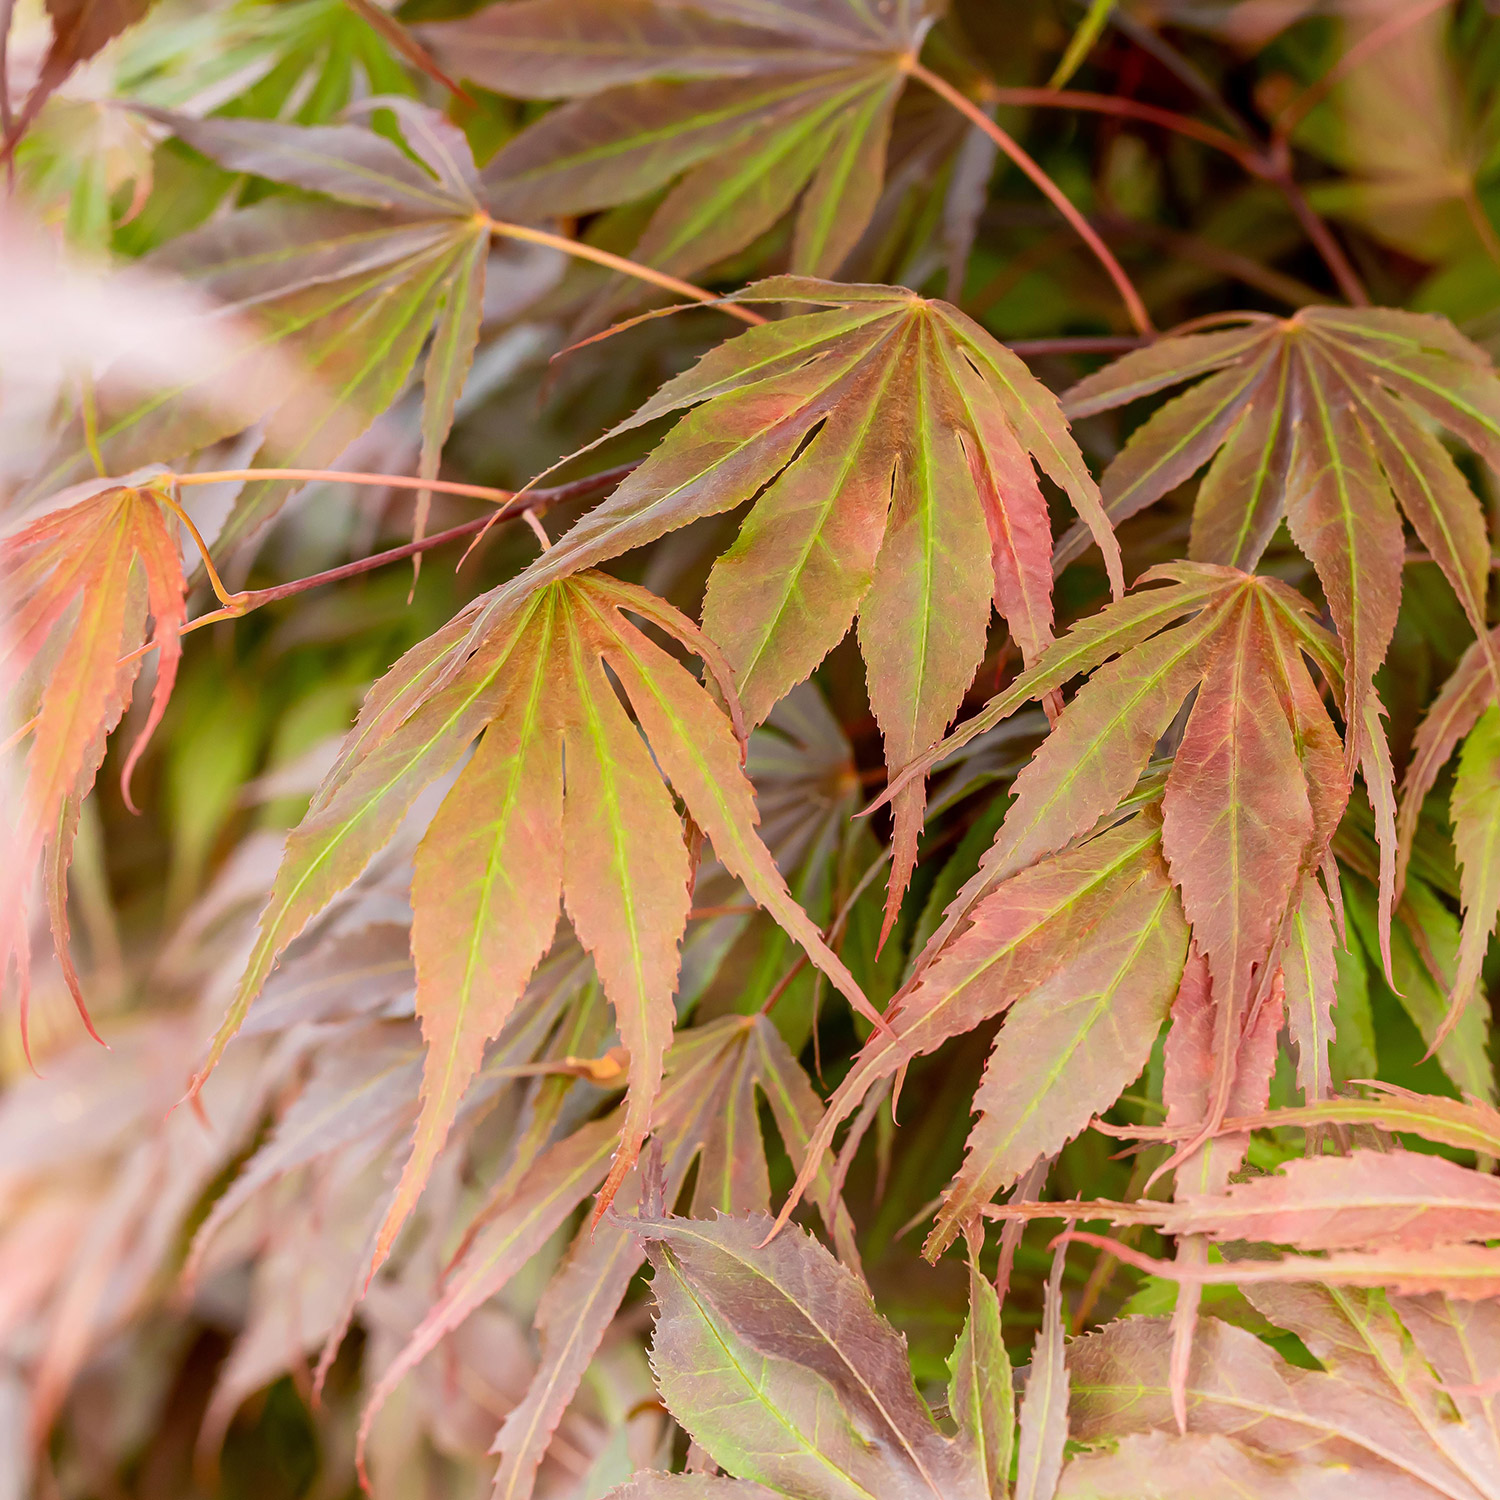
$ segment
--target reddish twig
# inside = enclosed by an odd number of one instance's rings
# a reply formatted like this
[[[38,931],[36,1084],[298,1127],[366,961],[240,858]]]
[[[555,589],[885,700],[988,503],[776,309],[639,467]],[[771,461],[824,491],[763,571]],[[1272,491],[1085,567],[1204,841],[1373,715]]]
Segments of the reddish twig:
[[[1057,184],[1023,148],[970,98],[938,75],[930,71],[914,58],[908,58],[908,69],[911,76],[936,93],[987,135],[1032,181],[1054,205],[1093,253],[1114,284],[1137,331],[1144,335],[1153,334],[1154,327],[1144,303],[1130,279],[1098,233]]]

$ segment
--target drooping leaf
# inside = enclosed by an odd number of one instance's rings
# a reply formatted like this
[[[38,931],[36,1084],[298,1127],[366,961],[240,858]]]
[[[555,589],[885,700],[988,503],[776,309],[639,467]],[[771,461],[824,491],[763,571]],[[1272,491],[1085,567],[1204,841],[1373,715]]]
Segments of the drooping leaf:
[[[0,690],[14,723],[30,728],[22,791],[7,831],[7,856],[0,882],[0,985],[14,967],[24,1037],[29,986],[29,901],[38,863],[45,860],[48,904],[59,961],[82,1018],[91,1031],[80,981],[68,952],[66,880],[81,805],[102,763],[108,737],[127,709],[147,643],[156,650],[156,672],[149,712],[124,765],[122,785],[128,803],[131,772],[166,710],[181,654],[179,632],[186,615],[186,588],[175,523],[161,499],[149,489],[111,486],[75,504],[51,511],[0,540]]]
[[[872,700],[893,772],[917,757],[948,725],[983,655],[992,596],[1028,655],[1051,640],[1050,526],[1032,462],[1063,488],[1096,533],[1118,591],[1118,550],[1099,510],[1096,492],[1053,399],[1018,359],[957,309],[901,291],[781,277],[751,287],[744,299],[812,302],[826,310],[786,318],[728,341],[663,388],[616,432],[692,407],[646,462],[523,573],[491,594],[477,626],[542,584],[654,540],[668,531],[758,497],[738,540],[710,575],[704,606],[704,630],[723,648],[753,725],[843,638],[857,611]],[[907,791],[898,801],[888,926],[914,863],[923,804],[919,791]]]
[[[758,1097],[767,1099],[787,1153],[800,1165],[817,1111],[816,1097],[800,1067],[767,1018],[725,1020],[687,1034],[668,1058],[669,1077],[689,1067],[689,1048],[697,1047],[709,1060],[678,1088],[693,1090],[652,1122],[654,1139],[663,1143],[663,1190],[668,1202],[680,1192],[695,1161],[698,1167],[692,1206],[696,1214],[764,1212],[769,1205],[769,1183],[757,1113]],[[493,1445],[502,1456],[495,1491],[496,1500],[522,1500],[529,1495],[552,1435],[646,1254],[629,1222],[612,1219],[581,1230],[566,1261],[545,1292],[537,1314],[542,1360],[526,1394],[508,1415]],[[826,1170],[820,1174],[812,1196],[839,1240],[852,1244],[852,1230]],[[452,1309],[447,1320],[451,1324],[460,1309]]]
[[[912,0],[874,10],[861,4],[677,5],[671,0],[527,0],[425,28],[422,35],[453,72],[522,98],[571,98],[509,142],[484,171],[485,192],[508,215],[530,218],[589,212],[645,196],[678,179],[649,221],[633,253],[638,260],[684,277],[739,251],[798,202],[791,268],[798,273],[831,277],[861,237],[882,189],[893,110],[907,78],[902,59],[918,50],[930,20],[928,5]]]
[[[155,260],[240,315],[253,334],[223,379],[244,386],[244,400],[226,408],[193,404],[188,387],[142,393],[106,375],[98,394],[94,451],[111,472],[124,473],[149,462],[169,461],[264,418],[269,424],[257,461],[264,466],[319,468],[328,465],[400,394],[436,324],[425,364],[421,475],[433,478],[478,337],[489,237],[467,139],[440,116],[400,100],[402,121],[416,158],[372,130],[355,125],[304,127],[259,120],[150,113],[187,144],[226,167],[337,199],[337,204],[270,198],[171,241]],[[231,547],[274,515],[287,491],[285,482],[262,480],[245,486],[217,544]],[[42,493],[67,483],[93,466],[80,429],[67,434],[56,458],[34,487]],[[271,354],[282,359],[280,380],[263,368]]]
[[[765,1215],[707,1221],[645,1218],[636,1227],[649,1244],[659,1314],[651,1354],[664,1400],[701,1446],[727,1471],[783,1492],[837,1500],[863,1495],[981,1497],[989,1493],[967,1449],[939,1433],[912,1383],[903,1339],[879,1316],[860,1280],[805,1233],[793,1230],[762,1244],[772,1223]]]
[[[799,941],[854,1003],[879,1018],[796,902],[755,832],[756,810],[731,725],[688,671],[625,619],[622,608],[668,625],[712,655],[692,626],[645,591],[587,574],[542,589],[482,641],[443,688],[428,684],[426,699],[379,684],[371,695],[382,710],[351,736],[359,755],[342,763],[291,838],[250,962],[198,1080],[214,1065],[283,949],[391,836],[421,790],[451,769],[481,730],[486,737],[447,796],[418,852],[413,943],[418,975],[417,1009],[428,1045],[416,1142],[376,1251],[382,1260],[421,1189],[487,1041],[498,1032],[550,941],[560,899],[600,975],[630,1056],[631,1092],[621,1147],[600,1200],[607,1204],[644,1140],[673,1022],[680,940],[689,911],[689,862],[681,821],[661,774],[665,772],[726,868]],[[436,658],[425,644],[390,674],[403,687]],[[620,682],[652,746],[625,712],[604,663]]]

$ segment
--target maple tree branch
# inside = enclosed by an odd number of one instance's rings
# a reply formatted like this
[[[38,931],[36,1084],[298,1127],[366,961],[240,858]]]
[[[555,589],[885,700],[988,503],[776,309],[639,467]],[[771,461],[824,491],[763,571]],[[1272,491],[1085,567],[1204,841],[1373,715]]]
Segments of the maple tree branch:
[[[666,273],[571,238],[546,231],[495,219],[482,211],[478,216],[492,233],[501,237],[552,248],[579,259],[584,259],[707,305],[712,305],[748,324],[759,325],[768,321],[764,315],[735,303],[729,302],[704,288]]]
[[[1042,87],[1008,87],[989,85],[983,92],[987,100],[1003,106],[1017,107],[1064,108],[1125,118],[1156,125],[1215,148],[1239,161],[1248,170],[1254,172],[1261,155],[1254,145],[1237,139],[1225,131],[1174,111],[1130,99],[1091,92]]]
[[[1154,326],[1143,301],[1130,279],[1098,233],[1057,184],[1023,148],[970,98],[938,75],[933,73],[913,57],[906,62],[910,75],[936,93],[987,135],[1032,181],[1054,205],[1087,245],[1113,282],[1123,301],[1132,323],[1143,336],[1154,333]]]
[[[304,482],[333,482],[401,489],[426,490],[508,504],[517,492],[488,486],[371,472],[292,468],[250,468],[168,474],[161,477],[181,487],[230,482],[254,482],[264,480],[284,480]]]
[[[1280,172],[1266,176],[1282,193],[1309,239],[1318,251],[1338,285],[1342,295],[1352,306],[1370,306],[1371,300],[1363,283],[1328,226],[1311,206],[1287,167],[1283,166]]]

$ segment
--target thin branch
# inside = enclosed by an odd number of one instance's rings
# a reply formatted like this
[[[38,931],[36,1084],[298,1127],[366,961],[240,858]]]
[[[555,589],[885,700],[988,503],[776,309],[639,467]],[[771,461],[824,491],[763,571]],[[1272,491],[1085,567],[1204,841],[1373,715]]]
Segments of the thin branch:
[[[985,89],[985,98],[1003,106],[1019,107],[1064,108],[1116,116],[1156,125],[1215,148],[1241,162],[1248,170],[1255,171],[1261,155],[1254,145],[1237,139],[1226,132],[1180,113],[1127,98],[1090,92],[1040,87],[1008,87],[992,86]]]
[[[1328,226],[1313,209],[1292,177],[1289,168],[1283,168],[1281,173],[1268,179],[1280,189],[1305,232],[1316,248],[1338,284],[1341,293],[1350,304],[1356,306],[1369,306],[1371,300],[1361,280]]]
[[[1098,233],[1057,184],[1011,136],[985,114],[974,101],[912,57],[908,61],[909,73],[950,104],[993,140],[1048,198],[1089,247],[1118,290],[1132,323],[1140,333],[1150,335],[1154,328],[1144,303],[1131,281]]]
[[[1149,341],[1142,338],[1131,336],[1076,336],[1007,341],[1007,347],[1020,356],[1121,353],[1140,348]]]
[[[707,305],[719,306],[730,315],[748,324],[757,325],[767,321],[764,315],[725,299],[699,286],[650,267],[576,240],[543,230],[502,221],[481,212],[480,217],[492,233],[501,237],[553,248],[576,258],[584,259]]]
[[[404,476],[371,474],[343,474],[336,471],[292,470],[240,470],[185,476],[167,475],[162,478],[180,483],[189,480],[201,483],[246,478],[313,476],[410,489],[437,488],[468,494],[482,490],[481,498],[506,497],[503,508],[435,534],[297,580],[227,596],[223,607],[194,618],[183,626],[178,635],[191,633],[214,623],[239,618],[253,609],[401,561],[452,541],[476,535],[499,520],[526,518],[534,511],[579,498],[611,485],[638,467],[636,461],[552,488],[518,491],[498,491],[479,486],[456,486]],[[157,644],[154,640],[119,659],[123,666],[148,654]],[[33,726],[28,723],[6,743],[13,744]]]

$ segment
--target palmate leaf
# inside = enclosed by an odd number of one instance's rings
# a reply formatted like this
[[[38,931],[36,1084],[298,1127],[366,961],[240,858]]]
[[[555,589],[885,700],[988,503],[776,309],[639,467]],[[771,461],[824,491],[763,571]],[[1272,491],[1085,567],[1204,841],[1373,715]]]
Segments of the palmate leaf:
[[[149,712],[123,767],[122,785],[129,804],[131,772],[167,709],[181,654],[179,632],[186,616],[186,587],[175,521],[159,496],[148,489],[113,486],[72,505],[49,512],[0,539],[0,698],[17,724],[31,724],[23,788],[5,837],[7,855],[0,881],[0,986],[14,967],[24,1040],[30,973],[28,910],[38,862],[45,862],[47,903],[58,959],[81,1016],[92,1033],[78,975],[70,957],[65,885],[82,803],[94,783],[109,736],[129,705],[147,641],[156,648],[156,672]]]
[[[674,182],[635,245],[634,259],[685,277],[742,249],[798,203],[790,269],[814,276],[833,276],[865,230],[881,192],[893,112],[907,77],[904,60],[919,50],[934,7],[921,0],[871,7],[854,0],[747,0],[523,0],[422,29],[422,36],[451,71],[509,95],[572,99],[509,141],[484,171],[485,190],[507,215],[528,218],[584,213],[644,197]]]
[[[653,1287],[659,1309],[651,1356],[664,1401],[710,1457],[730,1473],[782,1494],[820,1500],[856,1500],[860,1497],[955,1497],[959,1500],[984,1500],[990,1493],[968,1445],[941,1434],[913,1385],[903,1340],[877,1312],[861,1280],[800,1229],[762,1244],[772,1221],[762,1215],[701,1220],[644,1217],[630,1226],[646,1240],[655,1273]]]
[[[472,157],[463,133],[434,112],[394,99],[412,155],[374,131],[355,125],[301,127],[251,119],[185,117],[147,110],[186,143],[226,167],[337,199],[337,204],[275,197],[226,215],[169,243],[153,262],[185,278],[246,321],[254,335],[235,356],[243,368],[241,400],[210,409],[192,400],[190,388],[139,391],[106,375],[99,388],[91,447],[80,425],[64,437],[58,455],[32,488],[45,494],[104,463],[110,472],[126,473],[147,463],[171,460],[266,418],[269,425],[257,462],[267,466],[322,467],[332,462],[401,392],[426,344],[420,475],[433,478],[478,337],[489,243]],[[245,486],[218,541],[227,548],[247,536],[275,513],[289,487],[264,479]],[[273,353],[284,360],[280,379],[270,379],[264,365]],[[225,386],[235,386],[239,371],[220,371]]]
[[[872,702],[892,769],[898,771],[943,733],[983,657],[992,598],[1030,660],[1051,641],[1050,523],[1033,463],[1064,489],[1096,535],[1118,591],[1119,552],[1100,510],[1097,493],[1053,398],[1017,358],[958,310],[896,288],[847,286],[782,276],[755,285],[744,299],[815,303],[825,310],[785,318],[728,341],[664,387],[615,433],[688,410],[649,458],[527,570],[489,596],[473,630],[543,583],[618,555],[695,520],[757,498],[738,539],[710,575],[703,612],[704,629],[728,657],[749,722],[756,723],[839,642],[857,613]],[[888,927],[914,864],[924,805],[920,788],[909,788],[898,799]]]
[[[1500,383],[1486,355],[1440,317],[1391,310],[1312,307],[1284,320],[1245,314],[1242,328],[1168,337],[1083,380],[1062,398],[1074,420],[1194,379],[1200,382],[1169,402],[1134,432],[1101,481],[1106,509],[1116,523],[1148,506],[1213,459],[1198,492],[1189,555],[1198,560],[1252,568],[1284,515],[1295,544],[1313,561],[1349,663],[1344,702],[1351,752],[1365,761],[1373,798],[1390,799],[1369,759],[1375,733],[1366,720],[1372,678],[1389,645],[1400,597],[1403,548],[1398,507],[1448,579],[1477,633],[1485,639],[1489,546],[1479,501],[1427,423],[1438,423],[1500,473]]]
[[[335,769],[291,838],[249,964],[198,1081],[212,1068],[285,947],[392,835],[422,789],[449,772],[482,730],[485,736],[443,802],[417,852],[413,888],[417,1007],[428,1049],[416,1141],[375,1253],[381,1262],[421,1191],[488,1040],[499,1032],[552,939],[561,900],[579,940],[594,960],[630,1057],[630,1094],[618,1151],[599,1200],[601,1212],[632,1165],[647,1130],[673,1025],[681,939],[689,912],[691,868],[680,815],[662,778],[664,772],[722,863],[872,1021],[880,1018],[795,900],[755,831],[756,810],[731,725],[689,672],[624,618],[627,609],[668,628],[715,664],[714,651],[689,622],[643,590],[591,573],[539,589],[458,665],[450,683],[419,701],[409,688],[429,676],[444,654],[425,641],[376,685]],[[605,666],[625,691],[640,727],[626,714]]]
[[[1381,1293],[1332,1288],[1251,1286],[1246,1292],[1270,1322],[1297,1334],[1323,1366],[1320,1371],[1294,1367],[1253,1335],[1212,1318],[1205,1320],[1188,1377],[1188,1433],[1223,1438],[1246,1472],[1279,1476],[1287,1485],[1263,1493],[1302,1495],[1358,1493],[1412,1500],[1492,1500],[1500,1491],[1500,1461],[1494,1396],[1471,1394],[1493,1369],[1500,1341],[1495,1301],[1461,1303],[1431,1294],[1387,1300]],[[1127,1319],[1071,1344],[1073,1437],[1098,1444],[1173,1427],[1166,1375],[1171,1336],[1164,1319]],[[1339,1488],[1320,1490],[1315,1479],[1330,1472],[1339,1476]]]
[[[757,1115],[757,1094],[769,1105],[784,1147],[800,1165],[818,1109],[811,1085],[767,1018],[731,1017],[679,1033],[665,1061],[665,1085],[653,1117],[653,1151],[660,1150],[660,1189],[670,1202],[679,1196],[696,1166],[693,1212],[765,1212],[769,1199],[768,1173]],[[522,1500],[530,1494],[553,1434],[646,1254],[628,1220],[613,1216],[581,1228],[536,1310],[541,1357],[526,1394],[510,1411],[494,1443],[502,1458],[494,1492],[502,1500]],[[622,1109],[547,1147],[487,1214],[446,1278],[445,1289],[381,1378],[364,1417],[364,1433],[396,1384],[516,1274],[604,1177]],[[852,1229],[827,1171],[820,1171],[813,1197],[836,1238],[852,1252]],[[639,1208],[645,1184],[639,1166],[626,1177],[617,1206]]]

